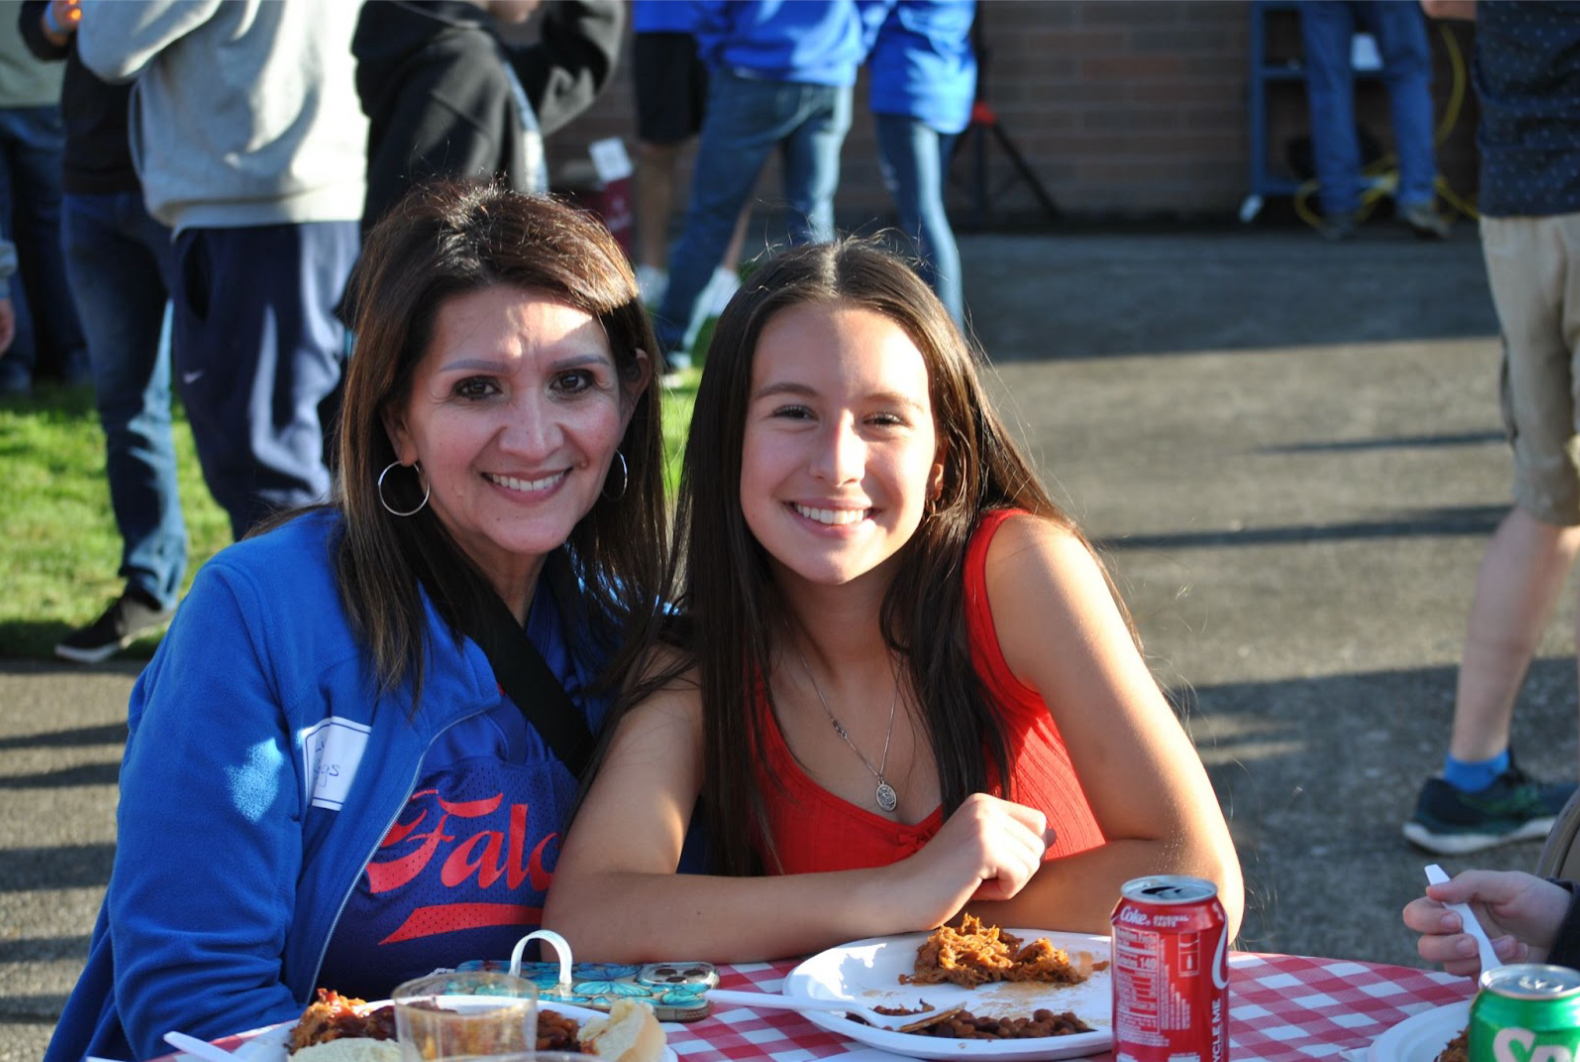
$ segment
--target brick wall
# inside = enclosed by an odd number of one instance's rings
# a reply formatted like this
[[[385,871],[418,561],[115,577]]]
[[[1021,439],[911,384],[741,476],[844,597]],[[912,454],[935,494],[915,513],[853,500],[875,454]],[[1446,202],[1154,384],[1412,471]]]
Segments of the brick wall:
[[[1233,216],[1248,192],[1250,5],[1242,0],[984,0],[979,8],[981,53],[986,75],[984,96],[1000,123],[1063,214],[1072,219],[1220,218]],[[987,180],[974,182],[977,145],[968,134],[952,170],[951,211],[962,225],[1016,226],[1039,223],[1044,216],[1034,195],[990,136],[982,140]],[[879,175],[864,82],[857,85],[856,121],[845,146],[838,212],[847,227],[889,220],[889,205]],[[551,162],[557,165],[578,157],[590,140],[633,134],[629,62],[594,108],[549,143]],[[1307,122],[1302,84],[1286,81],[1270,86],[1268,153],[1282,170],[1289,141],[1304,135]],[[1439,152],[1439,169],[1460,193],[1474,193],[1474,96],[1464,84],[1461,117]],[[1357,108],[1360,123],[1386,145],[1391,142],[1385,92],[1374,78],[1358,83]],[[1298,15],[1283,11],[1269,13],[1268,55],[1299,61]],[[1435,91],[1441,117],[1455,83],[1449,49],[1437,24],[1428,26],[1436,61]],[[1468,66],[1471,27],[1454,24],[1450,32]],[[777,174],[771,166],[758,190],[762,203],[776,202]]]

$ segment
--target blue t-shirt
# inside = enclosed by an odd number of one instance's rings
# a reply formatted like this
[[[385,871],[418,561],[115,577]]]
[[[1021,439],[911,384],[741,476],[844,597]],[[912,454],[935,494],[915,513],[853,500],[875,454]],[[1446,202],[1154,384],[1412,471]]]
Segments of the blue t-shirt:
[[[454,724],[437,737],[424,756],[413,793],[361,875],[336,924],[318,979],[319,986],[370,999],[386,997],[400,982],[469,960],[509,956],[517,940],[540,925],[543,904],[578,791],[577,781],[508,698],[494,709]],[[570,653],[552,594],[541,584],[528,617],[527,634],[596,734],[607,704],[585,693],[592,674]]]
[[[1482,112],[1477,137],[1481,158],[1479,211],[1486,216],[1547,216],[1580,211],[1580,3],[1557,0],[1482,0],[1477,5],[1474,81]]]

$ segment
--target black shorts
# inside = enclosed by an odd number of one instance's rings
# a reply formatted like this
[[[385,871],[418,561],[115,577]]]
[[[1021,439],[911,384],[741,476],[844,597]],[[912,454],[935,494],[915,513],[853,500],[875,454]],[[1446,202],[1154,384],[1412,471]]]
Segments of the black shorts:
[[[650,143],[674,143],[686,140],[700,132],[707,90],[707,71],[698,57],[695,39],[689,33],[636,33],[633,48],[633,75],[638,140]]]

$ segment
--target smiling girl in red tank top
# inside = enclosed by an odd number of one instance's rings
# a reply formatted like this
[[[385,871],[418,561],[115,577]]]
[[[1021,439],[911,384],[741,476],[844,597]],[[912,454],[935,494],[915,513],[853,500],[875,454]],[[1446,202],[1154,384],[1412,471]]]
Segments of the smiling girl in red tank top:
[[[788,250],[756,272],[726,310],[715,332],[694,412],[678,507],[677,610],[688,635],[656,650],[648,680],[632,696],[559,858],[543,921],[576,942],[579,956],[616,962],[679,955],[725,963],[795,955],[864,937],[930,929],[967,911],[998,925],[1103,933],[1122,882],[1145,874],[1186,873],[1214,880],[1234,931],[1244,902],[1238,860],[1204,768],[1144,662],[1129,618],[1088,542],[1053,502],[992,411],[972,350],[931,291],[907,266],[869,242],[847,241]],[[674,874],[693,810],[700,810],[715,875]]]

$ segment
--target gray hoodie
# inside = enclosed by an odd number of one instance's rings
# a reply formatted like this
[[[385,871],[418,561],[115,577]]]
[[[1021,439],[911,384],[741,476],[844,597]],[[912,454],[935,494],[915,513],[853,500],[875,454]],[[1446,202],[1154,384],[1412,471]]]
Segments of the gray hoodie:
[[[133,155],[150,213],[171,228],[225,228],[288,223],[358,220],[364,197],[366,122],[358,104],[350,45],[360,9],[358,0],[83,0],[77,44],[81,61],[102,78],[116,83],[136,79],[130,134]]]

